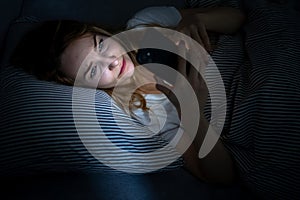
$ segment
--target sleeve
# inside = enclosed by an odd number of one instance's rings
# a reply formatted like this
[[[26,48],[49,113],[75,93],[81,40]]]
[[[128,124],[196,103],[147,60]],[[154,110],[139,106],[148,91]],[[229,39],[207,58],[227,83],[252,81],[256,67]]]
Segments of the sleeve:
[[[127,23],[127,29],[135,28],[135,27],[152,24],[159,25],[165,27],[175,27],[180,22],[182,17],[181,16],[180,12],[174,7],[150,7],[143,9],[136,13]]]

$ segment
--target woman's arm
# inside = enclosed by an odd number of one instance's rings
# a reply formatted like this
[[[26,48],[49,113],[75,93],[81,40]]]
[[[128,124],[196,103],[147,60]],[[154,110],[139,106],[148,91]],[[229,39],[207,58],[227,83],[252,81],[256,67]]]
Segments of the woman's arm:
[[[234,163],[231,156],[227,150],[224,146],[220,139],[217,142],[214,147],[208,155],[200,159],[198,155],[201,145],[206,134],[214,134],[213,132],[207,133],[208,125],[209,125],[206,119],[203,117],[200,122],[199,130],[193,142],[189,147],[183,154],[184,163],[184,167],[192,174],[196,177],[206,182],[211,183],[226,184],[230,184],[234,182],[236,174],[235,170]],[[180,145],[184,146],[185,143],[189,140],[185,134],[179,144],[178,143],[178,149],[180,153]]]
[[[201,8],[185,9],[179,10],[173,7],[150,7],[142,10],[136,13],[127,23],[127,27],[128,29],[140,26],[159,26],[173,28],[191,37],[201,44],[206,50],[210,51],[212,50],[207,33],[209,31],[221,33],[226,34],[231,34],[235,32],[240,28],[243,23],[245,18],[244,14],[240,10],[228,7],[205,8]],[[178,43],[180,39],[174,37],[174,42]]]
[[[220,33],[229,34],[235,33],[235,32],[239,30],[245,19],[245,16],[241,10],[233,8],[227,7],[217,7],[213,8],[200,8],[186,9],[180,10],[181,16],[182,14],[182,19],[180,23],[179,24],[180,27],[182,23],[189,24],[197,24],[197,22],[202,22],[205,26],[208,31],[212,31]]]
[[[204,80],[199,74],[197,70],[193,68],[186,70],[187,63],[185,59],[179,57],[178,64],[178,70],[184,78],[182,79],[177,79],[170,91],[164,87],[157,86],[158,89],[165,93],[176,108],[180,117],[182,107],[180,105],[178,101],[176,101],[178,95],[183,97],[187,97],[191,95],[188,90],[184,89],[186,82],[182,82],[183,79],[187,80],[190,84],[195,92],[197,98],[196,102],[188,102],[192,105],[198,104],[200,112],[199,126],[195,138],[188,128],[190,121],[182,120],[182,125],[186,132],[177,144],[176,148],[183,156],[185,163],[185,168],[189,170],[195,176],[207,182],[228,184],[233,182],[235,178],[235,170],[234,163],[230,154],[224,146],[218,135],[210,125],[203,112],[208,95],[208,89]],[[208,147],[212,146],[212,150],[204,157],[199,158],[199,152],[205,138],[211,138],[205,141]],[[194,51],[185,49],[185,44],[181,42],[178,48],[183,53],[186,51]],[[198,59],[199,63],[195,65],[201,67],[206,67],[201,65],[201,59]],[[197,112],[196,107],[193,111]],[[190,146],[186,151],[186,147]]]
[[[239,30],[245,19],[244,14],[240,10],[228,7],[217,7],[215,8],[197,8],[180,10],[182,18],[178,25],[176,29],[181,32],[189,36],[198,42],[208,51],[212,51],[212,49],[207,32],[208,31],[226,34],[232,34]]]

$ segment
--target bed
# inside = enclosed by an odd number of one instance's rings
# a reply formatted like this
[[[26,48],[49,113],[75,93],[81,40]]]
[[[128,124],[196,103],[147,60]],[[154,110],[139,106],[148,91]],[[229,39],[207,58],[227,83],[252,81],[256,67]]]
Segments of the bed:
[[[99,123],[105,135],[126,151],[122,159],[112,163],[113,167],[104,164],[94,157],[84,146],[77,133],[72,112],[72,101],[73,88],[37,80],[32,76],[10,66],[8,60],[11,53],[23,34],[41,21],[57,19],[74,19],[91,22],[100,22],[106,26],[113,24],[116,28],[123,28],[128,20],[136,11],[148,6],[170,5],[177,7],[183,7],[187,5],[182,1],[158,1],[154,0],[138,1],[92,1],[88,4],[84,1],[48,1],[26,0],[12,2],[0,8],[12,8],[13,12],[6,13],[4,24],[1,31],[1,38],[5,38],[1,44],[1,142],[0,175],[3,180],[7,182],[4,194],[11,198],[50,199],[181,199],[253,199],[251,183],[257,176],[251,176],[247,181],[248,185],[239,182],[231,186],[222,186],[206,184],[198,180],[181,168],[182,160],[175,151],[167,148],[167,157],[155,157],[146,160],[137,158],[134,153],[146,153],[164,146],[165,142],[155,138],[141,140],[127,135],[138,134],[144,129],[135,121],[127,117],[117,106],[113,106],[114,112],[120,121],[115,120],[111,110],[105,109],[113,105],[107,94],[100,91],[95,92],[95,108],[85,104],[80,104],[82,126],[89,127],[84,129],[86,138],[98,137],[99,131],[98,126],[90,125],[91,118],[89,113],[95,111]],[[210,7],[218,5],[243,6],[249,14],[249,22],[240,34],[220,38],[220,46],[212,55],[220,70],[233,72],[223,78],[228,86],[226,93],[229,99],[238,94],[233,88],[243,88],[238,92],[239,98],[226,108],[231,111],[227,114],[224,129],[226,134],[234,134],[224,138],[231,144],[227,147],[237,154],[237,163],[244,175],[255,169],[260,177],[258,169],[243,164],[244,158],[251,159],[251,154],[241,151],[235,151],[243,144],[245,150],[252,147],[250,142],[253,138],[245,138],[242,144],[233,129],[241,124],[232,124],[232,115],[239,117],[248,116],[244,109],[239,108],[245,96],[251,95],[248,90],[242,90],[251,84],[244,80],[243,85],[239,85],[240,78],[250,80],[248,76],[263,77],[267,71],[252,70],[263,65],[275,66],[284,59],[277,59],[281,55],[283,50],[292,48],[294,44],[286,43],[286,38],[282,36],[282,42],[274,43],[272,35],[256,35],[266,30],[276,35],[296,25],[293,20],[284,26],[274,23],[273,18],[274,14],[282,14],[282,20],[286,20],[284,12],[290,12],[291,5],[266,2],[257,6],[259,2],[244,4],[238,1],[209,0],[198,6]],[[109,153],[99,151],[103,159],[110,159]],[[241,66],[247,66],[252,72],[241,72]],[[87,88],[81,97],[83,102],[89,92]],[[297,8],[290,16],[295,19],[298,15]],[[251,118],[244,129],[251,129]],[[266,52],[271,52],[267,59],[263,59]],[[133,169],[139,173],[124,173]],[[115,154],[122,155],[123,151],[116,150]],[[282,51],[273,51],[274,45]],[[294,172],[298,174],[299,170],[296,164]],[[162,167],[157,168],[156,163],[161,163]],[[100,6],[105,12],[99,13]],[[114,170],[122,165],[122,170]],[[294,75],[299,72],[295,68]],[[272,4],[272,9],[267,8]],[[272,63],[268,62],[273,59]]]

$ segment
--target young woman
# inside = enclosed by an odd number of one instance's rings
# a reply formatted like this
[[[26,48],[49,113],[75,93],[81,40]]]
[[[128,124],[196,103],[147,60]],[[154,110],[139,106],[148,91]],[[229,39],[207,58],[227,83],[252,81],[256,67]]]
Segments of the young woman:
[[[110,38],[111,34],[97,26],[73,21],[60,21],[56,22],[48,22],[29,34],[17,48],[12,59],[13,64],[22,68],[40,79],[74,86],[75,79],[77,84],[83,87],[89,87],[105,90],[117,102],[134,117],[155,131],[161,131],[164,138],[169,140],[177,129],[183,131],[177,109],[161,91],[157,89],[156,84],[157,78],[154,74],[142,67],[136,68],[137,64],[134,52],[127,53],[121,42]],[[187,136],[183,136],[176,147],[183,155],[186,167],[196,176],[207,181],[223,183],[233,182],[234,177],[234,169],[231,157],[220,141],[218,141],[211,153],[203,159],[198,158],[198,151],[208,128],[208,122],[201,114],[200,127],[194,143]],[[182,11],[182,17],[177,29],[190,36],[205,46],[208,50],[212,50],[210,46],[206,31],[206,27],[211,31],[222,33],[233,33],[240,27],[244,18],[242,13],[230,8],[218,8],[209,10],[201,10],[201,9]],[[181,58],[178,69],[198,90],[202,81],[198,76],[194,76],[195,70],[185,71],[185,63]],[[145,81],[153,83],[138,87],[131,95],[125,95],[127,88],[136,86]],[[112,95],[116,84],[120,87],[125,88],[125,93],[118,95]],[[225,27],[214,25],[219,19],[227,20],[230,25]],[[163,105],[168,113],[162,113],[159,108],[155,110],[155,105]],[[159,121],[169,116],[165,128]],[[183,146],[192,143],[187,151]],[[183,45],[178,41],[173,41],[177,45]],[[124,106],[129,100],[129,107]],[[203,96],[208,95],[203,92]],[[218,167],[221,163],[222,168]]]
[[[256,194],[267,199],[299,199],[300,171],[299,165],[300,161],[299,114],[300,107],[299,100],[299,53],[300,29],[299,23],[296,19],[299,14],[285,8],[266,3],[265,5],[249,8],[245,28],[245,46],[234,43],[225,51],[241,47],[246,50],[245,55],[249,60],[240,59],[235,51],[230,53],[223,51],[227,59],[225,64],[217,67],[223,72],[222,77],[227,89],[228,120],[222,131],[222,136],[209,154],[201,160],[197,154],[209,125],[202,112],[196,137],[193,142],[187,137],[182,137],[176,147],[183,156],[186,168],[199,178],[206,181],[224,183],[232,182],[236,173],[247,187]],[[184,131],[185,124],[181,124],[180,117],[177,111],[176,102],[170,102],[171,97],[157,89],[156,84],[159,79],[149,71],[137,65],[135,52],[126,53],[126,46],[122,46],[122,41],[108,39],[112,35],[97,26],[71,21],[48,22],[25,38],[16,51],[12,61],[15,66],[19,66],[43,80],[54,81],[64,84],[73,85],[75,80],[83,87],[92,87],[104,90],[132,116],[155,131],[159,130],[165,140],[170,140],[174,134],[174,130]],[[127,25],[131,28],[149,24],[170,27],[183,32],[199,42],[209,51],[214,50],[215,46],[207,36],[210,31],[220,33],[233,33],[238,30],[244,20],[243,14],[235,9],[227,8],[217,8],[204,10],[199,8],[182,11],[167,8],[173,17],[166,19],[178,19],[174,22],[161,24],[152,19],[154,15],[160,19],[165,19],[167,10],[145,18],[145,11],[137,14]],[[178,63],[178,70],[191,84],[197,94],[198,102],[202,102],[202,98],[206,96],[207,90],[203,86],[201,78],[197,76],[194,70],[186,70],[185,61],[179,58]],[[134,87],[145,80],[151,83],[137,88],[132,95],[113,95],[115,85],[123,86],[125,93],[128,88]],[[168,125],[161,129],[159,121],[165,117],[160,108],[152,105],[163,105],[170,115]],[[173,42],[181,49],[185,49],[182,43],[175,38]],[[236,59],[242,60],[238,64],[234,63]],[[149,116],[154,116],[155,120],[149,120]],[[187,150],[183,146],[190,146]],[[204,106],[199,103],[199,107]]]

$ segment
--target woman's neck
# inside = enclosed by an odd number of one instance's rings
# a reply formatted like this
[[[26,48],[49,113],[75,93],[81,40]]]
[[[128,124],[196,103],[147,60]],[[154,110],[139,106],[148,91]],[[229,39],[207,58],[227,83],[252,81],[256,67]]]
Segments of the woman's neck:
[[[134,79],[135,85],[139,91],[143,94],[160,94],[161,92],[156,88],[156,84],[157,82],[154,74],[145,68],[141,66],[137,66],[139,67],[136,67],[133,79]]]

